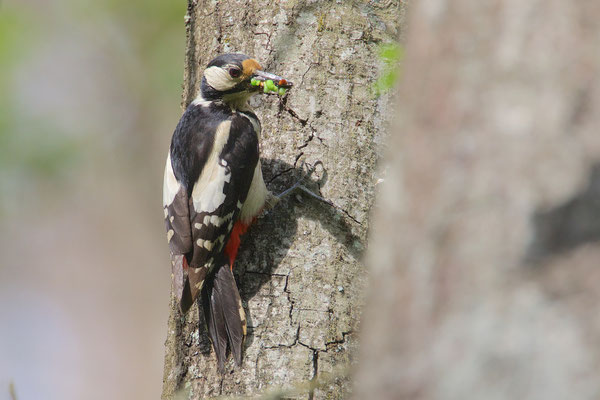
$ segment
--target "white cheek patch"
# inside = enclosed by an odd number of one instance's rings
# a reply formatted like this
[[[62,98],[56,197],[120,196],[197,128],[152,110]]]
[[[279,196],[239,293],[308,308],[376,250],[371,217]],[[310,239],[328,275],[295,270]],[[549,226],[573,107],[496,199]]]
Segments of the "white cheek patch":
[[[164,175],[163,190],[163,206],[167,206],[171,204],[180,188],[180,185],[175,176],[171,164],[170,153],[167,158]]]
[[[225,121],[219,125],[215,133],[215,139],[213,147],[200,176],[193,189],[192,194],[193,205],[196,212],[202,212],[213,213],[218,207],[224,203],[226,196],[223,190],[226,183],[229,183],[231,179],[231,172],[229,168],[219,164],[219,156],[229,137],[231,121]]]
[[[208,84],[212,87],[218,91],[226,91],[234,87],[238,82],[230,77],[229,73],[225,70],[221,68],[216,66],[212,66],[204,71],[204,76]]]

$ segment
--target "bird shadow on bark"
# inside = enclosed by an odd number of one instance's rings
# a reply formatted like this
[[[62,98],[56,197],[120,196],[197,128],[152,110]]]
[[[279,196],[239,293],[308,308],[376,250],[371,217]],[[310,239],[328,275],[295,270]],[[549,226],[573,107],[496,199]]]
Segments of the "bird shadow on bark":
[[[356,259],[361,259],[364,248],[361,238],[353,233],[352,224],[361,224],[350,216],[345,210],[314,198],[299,190],[283,198],[271,211],[260,217],[243,238],[234,268],[234,273],[243,302],[246,303],[256,295],[264,285],[270,282],[273,276],[282,275],[275,272],[287,254],[298,234],[298,218],[305,218],[318,222],[321,226],[347,248],[349,253]],[[319,189],[327,182],[327,171],[322,169],[316,178],[314,173],[310,177],[303,166],[290,164],[274,159],[262,159],[264,179],[270,191],[276,194],[283,192],[301,179],[305,187],[319,195]],[[212,346],[208,336],[202,307],[198,307],[199,313],[199,350],[204,355],[210,354]],[[252,314],[246,309],[248,332],[244,347],[247,348],[254,342]],[[317,266],[322,268],[327,266]]]

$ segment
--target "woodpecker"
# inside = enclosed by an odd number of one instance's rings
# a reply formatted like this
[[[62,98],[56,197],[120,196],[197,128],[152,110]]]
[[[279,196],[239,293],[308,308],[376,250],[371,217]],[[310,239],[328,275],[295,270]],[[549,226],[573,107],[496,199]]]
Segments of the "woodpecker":
[[[261,124],[248,103],[249,98],[260,91],[284,94],[293,84],[282,77],[264,71],[256,60],[242,54],[224,54],[213,59],[204,71],[199,95],[186,109],[174,131],[164,173],[163,203],[168,242],[171,254],[173,288],[181,311],[184,315],[200,295],[209,334],[217,359],[219,371],[223,371],[229,348],[237,365],[241,365],[243,340],[246,334],[246,317],[232,271],[241,237],[267,204],[276,198],[267,189],[263,179],[259,154]]]

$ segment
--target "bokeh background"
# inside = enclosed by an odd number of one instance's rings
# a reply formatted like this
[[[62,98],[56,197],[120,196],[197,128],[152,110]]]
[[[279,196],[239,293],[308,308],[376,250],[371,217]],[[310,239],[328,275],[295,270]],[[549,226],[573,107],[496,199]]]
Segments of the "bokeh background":
[[[170,271],[161,210],[162,171],[171,134],[180,114],[185,38],[184,14],[185,1],[141,0],[0,0],[0,261],[0,399],[9,398],[9,384],[13,381],[18,399],[148,399],[160,397],[170,282]]]

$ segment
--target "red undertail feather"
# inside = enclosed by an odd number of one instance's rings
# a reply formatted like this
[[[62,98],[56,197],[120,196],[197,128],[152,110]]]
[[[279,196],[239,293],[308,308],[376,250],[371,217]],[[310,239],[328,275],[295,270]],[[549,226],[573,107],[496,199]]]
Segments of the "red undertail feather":
[[[232,270],[234,262],[236,258],[241,241],[240,236],[246,233],[250,225],[251,224],[245,224],[238,220],[235,224],[233,228],[229,239],[225,248],[225,252],[229,258],[230,264],[230,269]]]

